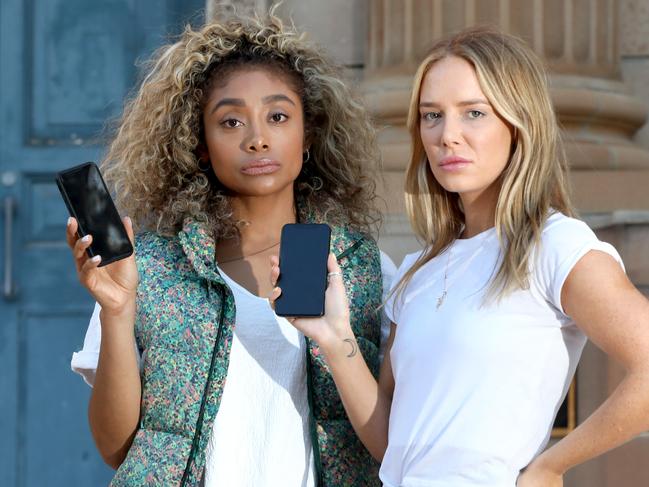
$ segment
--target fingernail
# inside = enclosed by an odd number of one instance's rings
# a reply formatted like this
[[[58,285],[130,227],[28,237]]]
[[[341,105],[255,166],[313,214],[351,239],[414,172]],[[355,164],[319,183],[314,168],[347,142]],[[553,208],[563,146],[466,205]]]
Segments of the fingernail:
[[[100,261],[101,260],[101,256],[99,255],[97,255],[91,258],[92,263],[93,262],[95,262],[95,263]]]
[[[90,235],[87,235],[81,238],[82,242],[88,242],[90,239]]]
[[[69,217],[67,221],[67,226],[70,226],[72,222],[72,217]]]

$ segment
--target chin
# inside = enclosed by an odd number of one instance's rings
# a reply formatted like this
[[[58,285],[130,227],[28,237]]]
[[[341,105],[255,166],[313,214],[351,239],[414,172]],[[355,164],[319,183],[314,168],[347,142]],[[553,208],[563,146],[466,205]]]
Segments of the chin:
[[[266,182],[258,180],[241,188],[237,193],[243,196],[265,197],[268,196],[278,195],[285,191],[286,191],[287,186],[291,186],[292,182],[288,183],[275,181],[266,181]]]
[[[471,185],[467,184],[454,178],[456,180],[449,180],[449,178],[436,178],[436,181],[441,185],[443,189],[450,193],[458,193],[469,192],[474,189]]]

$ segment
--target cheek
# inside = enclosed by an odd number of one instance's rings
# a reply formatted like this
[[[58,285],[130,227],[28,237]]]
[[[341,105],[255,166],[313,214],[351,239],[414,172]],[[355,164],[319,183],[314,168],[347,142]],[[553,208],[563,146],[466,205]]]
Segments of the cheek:
[[[440,138],[437,132],[434,128],[420,129],[420,137],[425,151],[430,161],[434,155],[435,155],[439,148],[440,143],[439,142]]]
[[[285,157],[291,162],[291,166],[295,167],[298,173],[300,172],[303,162],[303,153],[305,149],[304,144],[304,134],[303,130],[294,130],[284,139],[285,143],[283,152]],[[311,151],[310,157],[313,157],[313,151]]]
[[[487,162],[490,167],[500,172],[507,166],[510,156],[511,138],[506,128],[497,127],[493,130],[490,130],[482,133],[474,139],[476,142],[476,147],[479,147],[480,157],[483,161]]]
[[[508,133],[504,134],[500,133],[500,137],[495,136],[493,140],[493,152],[496,162],[502,171],[506,166],[507,166],[510,158],[511,142],[511,138]]]

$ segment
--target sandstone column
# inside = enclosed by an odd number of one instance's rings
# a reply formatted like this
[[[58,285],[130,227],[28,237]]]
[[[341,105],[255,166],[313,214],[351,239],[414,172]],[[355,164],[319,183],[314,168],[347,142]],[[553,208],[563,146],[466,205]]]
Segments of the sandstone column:
[[[582,212],[611,212],[618,209],[648,209],[649,167],[649,151],[633,143],[632,136],[643,124],[648,114],[644,102],[632,96],[621,81],[618,48],[618,1],[611,0],[376,0],[369,3],[369,35],[364,90],[368,104],[384,128],[381,135],[387,185],[385,193],[390,208],[384,241],[397,259],[415,244],[407,238],[408,229],[403,219],[402,188],[403,172],[408,161],[409,141],[405,126],[412,76],[419,61],[433,41],[445,34],[476,24],[492,25],[524,38],[546,62],[551,74],[551,92],[565,136],[572,173],[575,202]]]

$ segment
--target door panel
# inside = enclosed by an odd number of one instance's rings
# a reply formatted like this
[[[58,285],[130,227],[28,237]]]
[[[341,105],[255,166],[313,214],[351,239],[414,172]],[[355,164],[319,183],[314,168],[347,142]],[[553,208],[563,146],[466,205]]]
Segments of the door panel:
[[[71,353],[81,348],[93,302],[77,281],[71,258],[63,237],[68,214],[53,180],[58,170],[89,160],[99,160],[104,148],[106,123],[120,114],[125,98],[137,82],[137,62],[148,57],[154,49],[179,32],[186,20],[201,24],[204,0],[1,0],[0,5],[0,254],[0,279],[0,484],[4,486],[36,486],[107,485],[113,471],[103,464],[95,448],[87,425],[87,406],[90,390],[80,377],[70,371]]]

